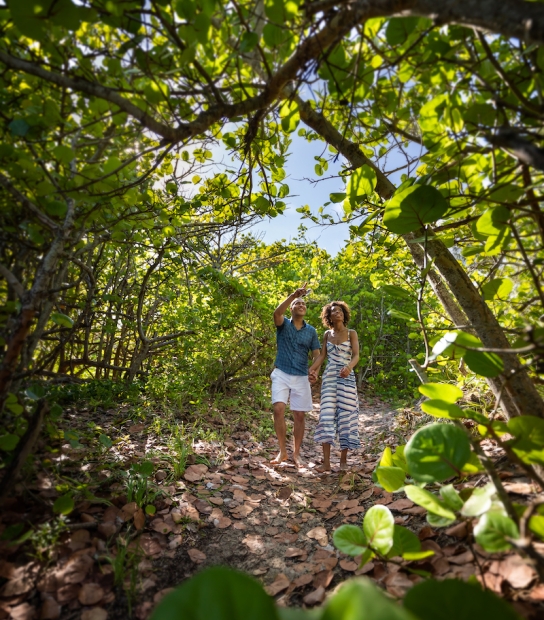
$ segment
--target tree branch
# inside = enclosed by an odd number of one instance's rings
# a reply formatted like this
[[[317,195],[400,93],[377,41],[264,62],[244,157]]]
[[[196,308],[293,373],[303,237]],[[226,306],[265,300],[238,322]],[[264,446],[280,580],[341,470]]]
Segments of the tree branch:
[[[3,276],[8,283],[13,289],[19,299],[23,302],[23,297],[25,292],[24,288],[14,274],[2,264],[0,264],[0,275]]]

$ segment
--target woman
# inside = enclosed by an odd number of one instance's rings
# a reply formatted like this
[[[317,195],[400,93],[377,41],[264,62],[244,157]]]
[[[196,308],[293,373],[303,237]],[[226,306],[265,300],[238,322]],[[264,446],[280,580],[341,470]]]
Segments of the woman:
[[[338,435],[341,450],[340,469],[347,469],[347,451],[359,448],[358,417],[359,413],[357,387],[353,369],[359,361],[359,344],[356,332],[347,328],[350,316],[350,310],[347,304],[341,301],[333,301],[322,308],[321,317],[324,326],[330,328],[325,332],[321,352],[309,370],[310,379],[312,383],[316,381],[320,367],[327,356],[328,361],[323,375],[321,393],[321,405],[319,421],[315,434],[315,441],[323,445],[323,463],[316,471],[323,472],[330,470],[330,452],[331,446]]]

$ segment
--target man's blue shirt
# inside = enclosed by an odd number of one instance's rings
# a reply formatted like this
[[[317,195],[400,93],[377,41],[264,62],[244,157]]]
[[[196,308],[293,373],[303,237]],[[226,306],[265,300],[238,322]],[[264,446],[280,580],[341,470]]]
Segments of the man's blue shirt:
[[[304,322],[300,330],[297,330],[291,319],[285,318],[282,326],[276,326],[277,346],[277,354],[275,362],[275,366],[287,374],[296,375],[308,375],[308,352],[321,348],[315,328]]]

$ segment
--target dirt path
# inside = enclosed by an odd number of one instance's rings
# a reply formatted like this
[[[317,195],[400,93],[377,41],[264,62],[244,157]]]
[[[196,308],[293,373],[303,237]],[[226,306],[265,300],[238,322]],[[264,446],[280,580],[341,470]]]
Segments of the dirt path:
[[[278,443],[273,438],[264,445],[253,442],[248,433],[238,434],[225,442],[222,463],[217,466],[193,465],[186,470],[184,482],[172,489],[171,508],[164,509],[150,525],[156,532],[142,535],[140,540],[146,551],[155,561],[146,560],[142,565],[148,593],[137,609],[138,618],[146,618],[156,603],[165,593],[204,566],[221,564],[244,571],[261,580],[270,594],[276,596],[280,605],[310,605],[322,602],[328,590],[354,574],[366,574],[380,580],[388,577],[388,589],[398,597],[420,577],[388,569],[383,563],[371,562],[359,570],[353,560],[337,552],[332,543],[332,532],[343,523],[360,523],[364,511],[376,503],[389,504],[392,509],[397,505],[397,522],[414,525],[416,532],[422,528],[421,510],[405,498],[394,503],[394,496],[375,486],[370,479],[376,458],[384,448],[384,441],[399,443],[393,431],[395,413],[386,403],[362,401],[360,421],[362,448],[349,454],[347,471],[325,475],[315,472],[315,465],[320,462],[320,448],[313,443],[313,433],[318,420],[319,404],[307,417],[307,425],[302,453],[307,466],[298,470],[290,465],[274,469],[268,462],[276,453]],[[200,444],[195,451],[211,460],[217,458],[218,446]],[[182,534],[174,534],[180,516],[189,519],[199,519],[206,525],[202,528],[194,521],[186,525]],[[466,556],[462,566],[465,578],[475,571],[472,565],[466,569]],[[333,466],[339,462],[339,451],[333,451]]]
[[[49,559],[18,552],[24,541],[13,544],[0,538],[0,579],[0,619],[126,620],[131,608],[137,620],[146,620],[162,596],[204,567],[219,564],[241,570],[259,579],[280,605],[301,607],[319,604],[334,587],[355,574],[365,574],[395,597],[401,597],[421,577],[412,570],[438,578],[475,576],[489,588],[513,601],[521,617],[543,617],[544,588],[538,585],[534,569],[512,553],[489,555],[468,543],[466,523],[456,523],[450,528],[431,528],[425,520],[425,511],[400,494],[387,493],[372,482],[371,474],[385,446],[403,444],[423,418],[412,410],[396,410],[386,403],[361,399],[360,429],[363,448],[348,455],[348,472],[316,473],[322,450],[312,442],[320,406],[308,414],[302,453],[306,466],[298,470],[291,464],[274,469],[268,462],[278,453],[275,437],[263,443],[256,442],[249,432],[239,432],[221,442],[195,444],[193,462],[175,483],[161,457],[153,457],[156,464],[165,468],[154,471],[157,486],[162,492],[153,502],[158,512],[146,516],[134,501],[127,504],[126,485],[116,482],[110,485],[110,500],[81,501],[72,513],[62,534],[43,540]],[[421,539],[423,548],[435,552],[432,558],[410,565],[372,561],[359,570],[357,561],[336,551],[332,542],[333,533],[342,523],[360,523],[365,512],[374,504],[386,504],[399,524],[410,528]],[[140,463],[150,449],[167,450],[143,423],[135,424],[127,417],[118,430],[122,442],[115,446],[118,463]],[[59,496],[51,481],[42,475],[31,492],[39,501],[27,506],[22,495],[15,497],[1,519],[12,527],[18,523],[38,519],[44,500]],[[534,497],[534,488],[514,469],[501,471],[506,489],[522,498]],[[73,469],[90,467],[81,448],[69,452]],[[473,480],[456,482],[456,488],[486,485],[487,477],[479,474]],[[501,458],[492,441],[487,444],[488,456]],[[332,464],[338,468],[339,451],[333,451]]]

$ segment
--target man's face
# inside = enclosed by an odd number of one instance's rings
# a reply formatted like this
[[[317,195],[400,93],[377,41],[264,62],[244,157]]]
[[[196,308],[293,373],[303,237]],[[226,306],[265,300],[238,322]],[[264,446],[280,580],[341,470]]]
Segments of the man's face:
[[[300,317],[305,315],[307,310],[306,305],[303,299],[299,298],[292,302],[291,307],[290,306],[292,316]]]

